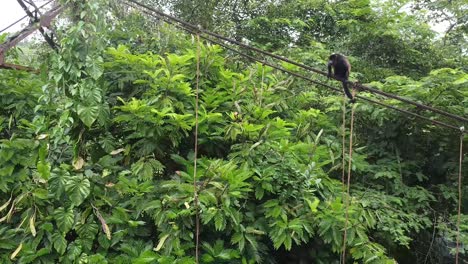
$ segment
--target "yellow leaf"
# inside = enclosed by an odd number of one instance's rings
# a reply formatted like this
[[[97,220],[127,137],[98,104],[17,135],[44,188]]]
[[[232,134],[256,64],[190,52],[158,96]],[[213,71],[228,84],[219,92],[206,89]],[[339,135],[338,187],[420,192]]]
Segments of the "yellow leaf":
[[[1,218],[0,219],[0,223],[6,220],[8,216],[7,214],[6,216],[5,216]]]
[[[16,231],[18,231],[26,221],[27,220],[27,216],[25,217],[24,217],[20,224],[17,226]]]
[[[111,152],[109,153],[112,155],[116,155],[126,150],[123,148],[119,148],[121,149],[114,150]]]
[[[11,217],[12,217],[15,206],[15,202],[13,202],[12,206],[11,206],[9,211],[8,212],[6,216],[6,220],[9,221],[10,221]],[[20,198],[18,202],[21,200]]]
[[[102,173],[102,177],[104,178],[110,175],[111,173],[112,172],[107,169],[104,169]]]
[[[41,134],[37,136],[38,141],[39,140],[46,139],[48,136],[48,134]]]
[[[12,197],[10,197],[10,198],[6,203],[1,206],[0,207],[0,212],[4,210],[6,208],[7,208],[10,203],[12,199]]]
[[[35,227],[35,213],[34,215],[30,217],[29,222],[30,229],[31,233],[33,236],[34,237],[35,237],[37,233]]]
[[[105,233],[108,240],[111,240],[111,233],[109,228],[107,224],[108,223],[102,222],[103,229]]]
[[[156,248],[154,248],[155,251],[159,251],[162,247],[165,241],[169,236],[169,234],[167,234],[163,236],[160,240]]]
[[[20,243],[20,244],[15,251],[11,254],[10,259],[13,260],[18,254],[21,250],[23,245],[23,243]]]
[[[83,167],[84,163],[85,163],[83,158],[82,157],[78,157],[73,163],[73,168],[74,166],[75,170],[79,170]]]
[[[97,208],[95,208],[95,213],[99,220],[100,220],[103,231],[105,233],[108,240],[111,240],[111,233],[109,228],[105,220],[99,212]]]

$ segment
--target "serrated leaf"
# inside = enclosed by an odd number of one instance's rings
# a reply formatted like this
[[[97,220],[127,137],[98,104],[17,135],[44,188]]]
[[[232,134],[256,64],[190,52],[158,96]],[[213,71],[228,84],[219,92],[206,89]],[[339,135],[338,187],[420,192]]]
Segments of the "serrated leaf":
[[[112,241],[108,240],[106,236],[101,234],[102,235],[98,235],[98,242],[101,247],[105,249],[107,249],[112,245]],[[117,238],[116,241],[120,241],[118,240],[122,238]]]
[[[309,199],[305,198],[305,199],[307,202],[311,211],[314,213],[318,212],[317,211],[317,208],[319,204],[320,200],[316,198],[315,198],[313,202],[312,203]]]
[[[245,244],[245,239],[243,234],[241,233],[236,233],[232,236],[231,241],[231,243],[236,244],[236,242],[239,246],[239,250],[242,251],[243,251]]]
[[[143,165],[142,169],[140,173],[139,178],[143,180],[148,181],[152,179],[154,172],[153,168],[150,163],[146,163],[146,161]]]
[[[290,251],[292,247],[292,240],[291,236],[286,236],[284,241],[284,245],[287,251]]]
[[[133,264],[139,264],[156,263],[161,263],[157,261],[159,257],[157,253],[150,251],[145,251],[137,258],[133,260],[132,261]]]
[[[217,216],[216,214],[214,218],[215,220],[215,228],[217,231],[221,231],[224,230],[225,226],[225,219],[223,215],[221,214],[217,214]]]

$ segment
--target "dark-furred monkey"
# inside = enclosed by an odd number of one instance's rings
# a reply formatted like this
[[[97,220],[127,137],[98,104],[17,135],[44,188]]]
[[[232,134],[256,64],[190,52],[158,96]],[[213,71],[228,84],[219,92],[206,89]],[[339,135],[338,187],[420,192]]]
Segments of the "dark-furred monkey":
[[[333,66],[333,76],[342,82],[343,88],[346,95],[350,100],[354,104],[355,100],[348,87],[348,81],[351,68],[351,66],[347,58],[344,56],[340,54],[333,54],[329,56],[328,69],[328,78],[331,78],[332,74],[331,73],[331,69]]]

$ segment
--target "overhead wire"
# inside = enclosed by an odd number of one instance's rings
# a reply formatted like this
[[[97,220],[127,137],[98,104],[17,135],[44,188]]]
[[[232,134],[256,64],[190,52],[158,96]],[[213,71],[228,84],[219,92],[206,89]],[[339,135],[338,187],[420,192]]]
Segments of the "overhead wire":
[[[328,85],[310,78],[283,68],[262,60],[241,52],[230,47],[224,44],[206,37],[200,35],[200,37],[213,43],[221,46],[229,50],[249,59],[278,70],[288,74],[308,81],[313,83],[327,88],[334,91],[334,92],[341,93],[341,89]],[[375,104],[398,111],[430,122],[434,124],[457,130],[460,128],[440,121],[431,119],[415,113],[390,105],[374,100],[370,98],[357,95],[356,97],[362,100]]]
[[[252,56],[248,54],[242,52],[231,47],[226,44],[203,35],[200,35],[200,37],[212,43],[220,46],[250,60],[255,61],[280,71],[299,78],[321,86],[329,89],[333,91],[338,93],[342,93],[341,89],[323,83],[295,72],[289,70]],[[448,128],[459,131],[461,129],[456,126],[448,124],[444,122],[432,119],[426,117],[407,110],[403,109],[387,104],[381,102],[364,96],[357,95],[356,97],[364,101],[397,111],[426,121],[436,125],[442,126]],[[200,32],[198,28],[187,28],[182,25],[176,24],[172,21],[165,18],[144,10],[139,10],[148,15],[152,16],[165,22],[173,25],[192,34],[197,34],[195,33]],[[135,8],[135,6],[129,4],[127,5]],[[131,2],[134,0],[126,0]]]
[[[343,97],[342,112],[342,124],[341,128],[342,136],[342,180],[341,178],[342,184],[342,196],[341,198],[343,203],[345,202],[345,198],[344,196],[346,192],[345,176],[346,168],[345,162],[346,142],[346,111],[347,97],[344,93]],[[339,263],[343,263],[345,255],[344,253],[340,255],[340,259]],[[343,252],[345,251],[344,249]]]
[[[27,2],[25,2],[34,7],[34,11],[30,11],[28,6],[22,0],[18,0],[18,2],[23,9],[26,13],[32,20],[33,23],[39,22],[40,20],[37,16],[37,14],[41,15],[40,12],[39,8],[36,7],[34,3]],[[41,26],[40,27],[39,25],[38,30],[43,36],[46,41],[52,49],[57,50],[58,48],[53,39],[46,32]],[[35,12],[36,14],[32,13]]]
[[[195,124],[194,147],[194,161],[193,178],[194,196],[195,218],[195,260],[196,264],[200,263],[199,262],[199,239],[200,229],[199,202],[197,186],[197,169],[198,147],[198,138],[199,116],[199,96],[200,70],[200,39],[198,33],[196,36],[197,45],[196,60],[196,87],[195,110]]]
[[[457,230],[456,239],[456,259],[455,263],[457,264],[459,263],[459,259],[460,235],[460,227],[461,215],[462,193],[462,174],[463,152],[463,141],[464,137],[463,132],[460,136],[459,155],[459,160],[458,181],[458,199],[457,218],[457,222],[456,226]],[[463,127],[459,130],[463,131],[465,127]]]
[[[141,11],[151,16],[155,17],[197,36],[197,40],[200,37],[210,42],[221,46],[239,55],[249,59],[291,75],[328,88],[336,92],[341,93],[341,89],[336,88],[278,66],[272,64],[265,61],[244,53],[229,46],[221,42],[199,34],[204,33],[232,43],[244,47],[300,67],[307,70],[326,75],[326,73],[305,65],[291,61],[287,59],[238,42],[196,27],[188,23],[145,6],[133,0],[126,0],[161,15],[156,15],[146,11]],[[378,94],[404,102],[445,116],[460,121],[466,122],[468,119],[428,106],[388,93],[350,82],[355,86],[363,90]],[[397,111],[429,122],[433,124],[442,126],[460,131],[461,133],[460,153],[462,153],[463,137],[465,132],[463,127],[458,127],[439,121],[428,118],[404,109],[398,108],[366,97],[356,96],[356,97],[368,102],[392,109]],[[459,241],[460,201],[458,207],[457,232],[457,236],[456,257],[458,262]],[[354,116],[354,106],[352,110],[349,153],[350,157],[352,154],[352,140]],[[345,225],[345,229],[343,245],[342,259],[344,264],[345,258],[347,219]],[[459,201],[461,198],[461,170],[462,154],[460,154],[459,177]],[[348,164],[347,199],[349,199],[350,171],[350,164]],[[183,25],[175,24],[174,21],[179,23]],[[348,216],[346,211],[346,213],[346,219]],[[351,163],[351,156],[349,159]]]
[[[198,148],[198,130],[199,122],[198,118],[199,106],[199,92],[200,74],[201,76],[200,67],[200,35],[195,33],[196,37],[197,48],[196,55],[196,85],[195,96],[196,94],[195,103],[195,119],[194,150],[193,173],[194,202],[195,214],[195,263],[199,263],[199,243],[200,229],[199,202],[198,193],[197,182]],[[141,11],[147,14],[150,15],[152,14],[143,10]],[[169,21],[164,22],[177,26]],[[135,6],[129,5],[134,8],[136,8]]]
[[[163,18],[166,16],[159,16],[145,11],[141,11],[151,16],[155,17],[186,31],[192,34],[196,34],[197,38],[200,37],[210,42],[221,46],[241,56],[260,63],[291,75],[311,82],[328,88],[336,92],[341,93],[341,89],[336,88],[317,81],[310,78],[264,61],[235,49],[225,44],[202,35],[199,33],[206,33],[204,30],[197,28],[187,23],[190,27],[184,26],[183,21],[178,22],[183,25],[177,24],[170,20]],[[369,98],[360,96],[355,96],[365,101],[366,101],[404,113],[423,120],[429,121],[430,123],[461,131],[461,138],[466,132],[462,127],[458,127],[422,116],[415,113],[373,100]],[[465,118],[448,113],[441,110],[426,106],[394,95],[388,94],[388,97],[396,99],[405,99],[400,101],[406,102],[412,104],[430,111],[432,111],[460,121],[465,121]],[[350,134],[350,155],[352,155],[352,134],[354,114],[352,113],[351,129]],[[345,228],[342,257],[343,263],[345,260],[346,236],[346,226]],[[458,252],[459,244],[458,246],[459,226],[460,216],[458,216],[457,231],[457,259],[458,257]],[[376,91],[375,93],[385,95],[387,94],[381,91],[365,87],[367,91],[371,92]],[[350,176],[350,164],[348,164],[348,171],[347,192],[349,192]],[[459,176],[459,190],[461,185],[461,176]],[[461,162],[460,160],[459,175],[461,175]],[[461,142],[460,153],[462,150],[462,143]],[[127,0],[134,3],[136,2],[132,0]],[[349,199],[349,193],[348,194],[347,199]],[[461,215],[459,211],[457,215]],[[149,10],[154,12],[154,10],[150,9]],[[362,89],[362,86],[357,86]],[[345,226],[347,223],[346,219]],[[460,200],[461,195],[459,195]]]
[[[191,24],[157,10],[133,0],[126,0],[158,14],[159,18],[165,17],[183,25],[189,27],[193,30],[197,30],[207,34],[224,40],[249,49],[272,57],[308,70],[314,72],[324,75],[327,74],[324,72],[277,55],[254,47],[249,46],[235,40],[233,40],[215,33],[210,32],[196,27]],[[468,119],[428,106],[391,94],[359,84],[352,83],[353,85],[357,85],[360,89],[366,90],[372,93],[376,93],[384,96],[402,101],[430,111],[438,113],[450,118],[465,122],[468,122]],[[414,113],[388,105],[373,100],[363,99],[372,103],[378,104],[385,107],[429,121],[434,124],[440,125],[449,128],[459,130],[459,127],[447,124],[436,120],[430,119]],[[0,31],[0,33],[15,25],[28,16],[27,15]],[[314,81],[307,77],[306,79],[316,84],[326,87],[330,89],[331,87],[325,84]],[[54,0],[51,0],[37,8],[40,9],[52,2]],[[199,36],[209,41],[213,42],[215,41],[202,36]],[[261,61],[250,56],[250,58],[261,63]],[[283,71],[287,69],[278,69],[277,67],[273,67],[273,68]],[[245,57],[242,53],[235,51],[238,54]],[[333,87],[332,90],[340,90]],[[265,63],[262,63],[271,67],[272,66]],[[221,46],[227,48],[225,44]],[[304,78],[296,75],[292,74],[297,77]],[[153,16],[155,15],[150,13],[148,14]],[[219,42],[215,44],[221,45]],[[358,96],[358,98],[364,99],[362,98]],[[230,48],[231,51],[234,51]]]
[[[187,22],[165,13],[158,10],[147,5],[140,3],[135,0],[125,0],[151,11],[155,13],[160,17],[165,17],[173,21],[174,21],[194,30],[196,30],[211,36],[231,43],[241,47],[247,49],[263,54],[294,65],[304,69],[310,71],[326,76],[327,73],[306,65],[294,61],[278,55],[263,50],[258,48],[247,45],[241,42],[200,28]],[[440,114],[452,119],[463,122],[468,122],[468,118],[463,117],[429,106],[419,103],[413,101],[396,95],[385,92],[369,87],[363,85],[358,83],[348,82],[355,87],[390,98],[398,100],[406,103],[411,104],[420,108]]]
[[[26,15],[21,18],[17,20],[11,24],[4,28],[0,30],[0,34],[12,27],[14,26],[26,18],[30,16],[28,15]],[[33,10],[35,11],[41,9],[52,2],[54,0],[51,0],[47,2],[36,9]]]
[[[345,198],[346,196],[345,207],[345,222],[343,238],[342,261],[343,264],[347,263],[346,262],[346,252],[347,236],[347,232],[349,220],[349,215],[350,195],[350,191],[351,173],[352,165],[353,143],[353,133],[354,123],[355,111],[356,105],[353,105],[351,111],[350,129],[349,142],[348,165],[347,179],[346,188],[346,193]]]
[[[21,18],[17,20],[11,24],[1,30],[0,29],[0,34],[12,27],[14,26],[29,16],[27,15],[26,15]]]

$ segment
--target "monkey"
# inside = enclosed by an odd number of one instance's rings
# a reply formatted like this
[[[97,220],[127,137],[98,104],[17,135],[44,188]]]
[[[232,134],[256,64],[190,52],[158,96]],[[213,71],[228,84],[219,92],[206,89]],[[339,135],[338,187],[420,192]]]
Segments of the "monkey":
[[[348,87],[348,83],[347,83],[349,76],[351,68],[351,66],[347,58],[344,56],[340,54],[333,54],[329,56],[328,69],[328,73],[327,77],[330,79],[332,75],[331,73],[331,69],[333,66],[333,72],[334,72],[333,76],[340,80],[342,83],[344,91],[346,95],[350,100],[351,104],[355,102],[355,99],[351,93]]]

